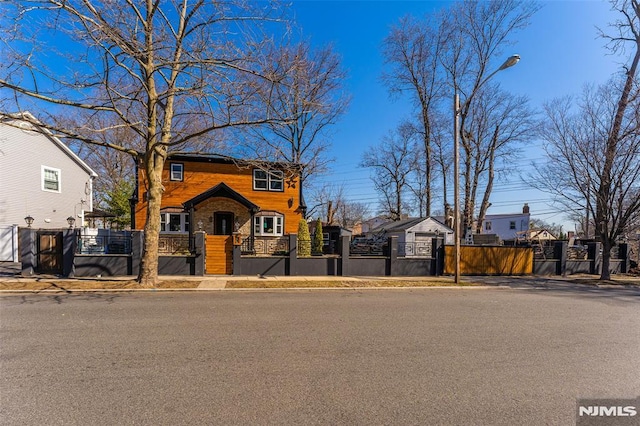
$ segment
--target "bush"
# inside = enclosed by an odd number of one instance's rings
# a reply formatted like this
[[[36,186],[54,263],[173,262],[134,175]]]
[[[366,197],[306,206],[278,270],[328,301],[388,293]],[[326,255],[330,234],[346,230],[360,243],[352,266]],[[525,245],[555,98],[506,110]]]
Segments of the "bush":
[[[323,234],[322,223],[319,218],[316,223],[315,231],[312,246],[312,254],[323,254]]]
[[[298,238],[298,256],[302,257],[311,255],[311,240],[308,225],[305,219],[300,219],[298,229],[297,240]]]

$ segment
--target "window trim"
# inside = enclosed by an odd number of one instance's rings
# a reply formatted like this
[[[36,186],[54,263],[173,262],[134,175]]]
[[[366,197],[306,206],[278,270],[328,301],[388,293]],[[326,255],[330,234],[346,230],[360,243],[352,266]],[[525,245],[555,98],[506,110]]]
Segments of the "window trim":
[[[183,234],[189,232],[189,213],[175,213],[167,212],[160,214],[160,232],[167,234]],[[170,223],[170,215],[180,215],[180,231],[172,231],[167,229]],[[165,231],[162,229],[164,224]]]
[[[509,225],[510,229],[509,227],[510,230],[515,230],[516,228],[516,221],[510,221]]]
[[[61,170],[53,167],[42,165],[41,168],[41,188],[43,191],[55,193],[61,193],[62,182],[61,181]],[[57,189],[51,189],[46,187],[46,179],[45,179],[47,170],[56,173],[57,177]]]
[[[173,181],[180,182],[184,181],[184,163],[179,163],[171,162],[169,168],[169,173],[170,181]],[[178,178],[174,178],[174,166],[179,167],[179,171],[180,177]]]
[[[485,231],[492,231],[492,222],[490,221],[486,221],[485,224]]]
[[[252,176],[253,176],[253,190],[257,191],[280,192],[284,192],[284,172],[281,170],[269,170],[269,171],[258,168],[254,168]],[[258,172],[266,174],[265,178],[257,178],[256,175]],[[259,187],[255,184],[259,181],[264,183],[266,187]],[[280,188],[274,188],[274,184],[279,184]]]
[[[254,236],[266,236],[275,237],[284,235],[284,215],[277,213],[278,214],[260,215],[255,215],[252,220],[253,224],[253,228]],[[264,219],[273,219],[273,231],[269,233],[264,231]]]

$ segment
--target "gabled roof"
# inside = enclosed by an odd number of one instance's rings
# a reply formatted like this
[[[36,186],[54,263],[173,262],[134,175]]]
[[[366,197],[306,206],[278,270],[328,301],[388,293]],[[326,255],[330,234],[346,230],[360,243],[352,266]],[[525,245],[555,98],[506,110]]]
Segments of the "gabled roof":
[[[30,125],[33,128],[29,129],[20,125],[17,127],[37,132],[41,134],[50,140],[59,148],[91,176],[95,178],[98,176],[85,162],[66,145],[49,130],[41,124],[42,123],[29,112],[27,111],[21,113],[11,114],[0,113],[0,121],[10,120],[17,121]]]
[[[370,231],[371,233],[392,232],[400,232],[408,230],[413,227],[425,221],[430,220],[434,222],[438,225],[444,228],[448,228],[447,226],[438,220],[432,217],[421,217],[419,218],[413,218],[390,222],[384,224]]]
[[[253,212],[259,211],[260,207],[250,201],[245,197],[231,188],[226,183],[221,183],[217,185],[191,199],[183,203],[184,208],[188,210],[198,204],[212,197],[222,197],[231,199],[243,205]]]

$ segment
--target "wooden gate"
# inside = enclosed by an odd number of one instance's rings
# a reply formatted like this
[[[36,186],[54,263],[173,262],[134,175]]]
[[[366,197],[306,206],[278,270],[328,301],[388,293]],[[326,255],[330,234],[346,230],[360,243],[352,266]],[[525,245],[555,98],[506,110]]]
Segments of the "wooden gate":
[[[233,247],[232,236],[226,235],[206,235],[206,247],[205,268],[206,274],[229,275],[233,273],[233,266],[232,261]]]
[[[533,252],[532,248],[518,247],[490,246],[468,246],[462,245],[460,253],[461,260],[460,267],[462,275],[519,275],[532,274],[533,270]],[[455,273],[455,255],[454,246],[445,246],[445,267],[444,274],[451,275]]]
[[[62,259],[63,255],[62,232],[56,231],[38,231],[37,236],[38,237],[37,241],[38,245],[37,250],[38,263],[37,269],[38,273],[51,274],[62,274],[63,270]]]

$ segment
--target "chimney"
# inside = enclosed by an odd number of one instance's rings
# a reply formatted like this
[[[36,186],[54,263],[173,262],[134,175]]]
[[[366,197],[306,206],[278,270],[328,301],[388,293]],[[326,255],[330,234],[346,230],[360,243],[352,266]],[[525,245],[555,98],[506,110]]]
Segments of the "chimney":
[[[530,209],[529,208],[528,203],[525,203],[522,210],[523,214],[528,214],[530,213]]]

